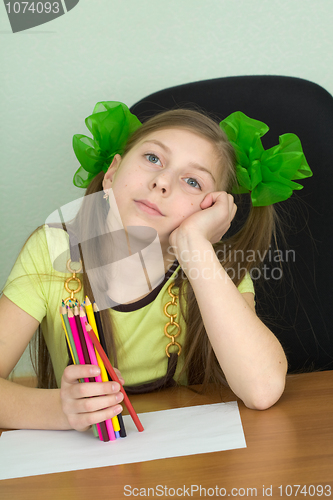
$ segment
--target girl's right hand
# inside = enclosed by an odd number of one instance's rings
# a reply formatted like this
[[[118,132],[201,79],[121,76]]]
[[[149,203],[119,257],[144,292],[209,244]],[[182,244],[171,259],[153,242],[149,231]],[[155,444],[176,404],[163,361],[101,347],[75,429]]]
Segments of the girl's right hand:
[[[92,365],[71,365],[66,367],[62,376],[60,393],[62,409],[68,420],[70,427],[79,431],[85,431],[92,425],[110,419],[122,412],[123,408],[119,403],[123,400],[123,395],[120,391],[120,385],[116,382],[111,381],[105,382],[100,382],[80,383],[78,379],[100,376],[100,370],[98,366]],[[120,382],[124,383],[119,371],[115,369]]]

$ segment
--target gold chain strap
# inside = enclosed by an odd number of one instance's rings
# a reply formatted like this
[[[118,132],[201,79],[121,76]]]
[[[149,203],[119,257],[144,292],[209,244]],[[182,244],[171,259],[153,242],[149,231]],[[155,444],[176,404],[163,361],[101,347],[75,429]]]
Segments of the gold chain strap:
[[[163,310],[165,315],[169,318],[169,320],[164,327],[164,334],[172,341],[167,344],[165,349],[167,357],[171,357],[170,356],[169,350],[171,346],[176,346],[178,349],[178,356],[180,355],[182,347],[179,343],[175,341],[175,338],[179,336],[181,332],[181,328],[179,324],[175,320],[177,316],[177,312],[174,314],[169,314],[168,309],[169,306],[176,306],[177,308],[177,303],[178,295],[172,292],[171,290],[174,284],[172,282],[168,288],[168,292],[172,300],[166,303]],[[168,326],[176,327],[176,333],[172,334],[168,333]]]
[[[82,263],[80,259],[80,268],[76,270],[74,270],[70,267],[72,262],[70,258],[67,262],[66,266],[68,270],[68,271],[72,273],[72,276],[67,279],[66,280],[64,286],[67,292],[70,293],[70,296],[63,300],[66,303],[70,300],[78,302],[74,295],[80,291],[82,287],[82,285],[81,281],[76,275],[76,273],[79,273],[82,269]],[[76,289],[73,289],[69,288],[69,283],[70,283],[75,281],[78,285]]]

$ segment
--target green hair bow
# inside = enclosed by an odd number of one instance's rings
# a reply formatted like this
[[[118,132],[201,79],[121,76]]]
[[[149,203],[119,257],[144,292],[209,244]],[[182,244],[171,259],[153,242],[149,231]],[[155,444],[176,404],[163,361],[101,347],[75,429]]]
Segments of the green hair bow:
[[[262,147],[261,138],[269,130],[268,126],[261,122],[250,118],[241,112],[235,112],[220,123],[220,127],[227,135],[236,152],[236,171],[238,186],[233,188],[232,193],[251,193],[252,206],[266,206],[288,199],[294,191],[304,187],[294,181],[312,176],[312,172],[305,158],[299,138],[293,134],[285,134],[279,137],[279,145],[267,150]],[[122,155],[129,137],[141,124],[137,117],[131,113],[126,105],[120,102],[111,101],[97,103],[92,114],[85,121],[87,127],[93,136],[93,139],[81,134],[73,135],[73,148],[80,165],[73,180],[75,186],[83,188],[88,187],[92,179],[102,170],[106,173],[116,153]]]
[[[305,158],[299,138],[294,134],[289,133],[279,136],[279,144],[265,151],[260,138],[268,132],[269,128],[265,123],[250,118],[241,112],[235,112],[220,123],[221,129],[225,131],[236,153],[236,175],[239,186],[233,188],[233,194],[250,192],[253,206],[267,206],[288,199],[292,194],[294,190],[301,190],[303,186],[293,181],[313,176],[312,172]]]
[[[75,134],[73,138],[73,148],[77,158],[81,165],[74,175],[73,182],[75,186],[82,188],[87,188],[94,177],[103,170],[106,173],[115,155],[123,153],[125,146],[129,137],[141,124],[137,117],[131,113],[126,105],[120,102],[111,101],[97,103],[93,111],[93,114],[86,118],[85,122],[94,139],[88,137],[80,134]]]

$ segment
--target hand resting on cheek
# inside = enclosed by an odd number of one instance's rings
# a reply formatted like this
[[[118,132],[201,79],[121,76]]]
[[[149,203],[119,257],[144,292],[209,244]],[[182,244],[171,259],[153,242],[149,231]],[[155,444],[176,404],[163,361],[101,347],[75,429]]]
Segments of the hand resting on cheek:
[[[179,227],[172,232],[169,239],[171,245],[177,247],[177,245],[183,237],[190,234],[198,238],[202,238],[208,240],[211,244],[219,242],[229,228],[237,210],[237,206],[235,205],[233,196],[223,191],[213,192],[206,195],[200,205],[202,210],[191,215],[181,223]]]

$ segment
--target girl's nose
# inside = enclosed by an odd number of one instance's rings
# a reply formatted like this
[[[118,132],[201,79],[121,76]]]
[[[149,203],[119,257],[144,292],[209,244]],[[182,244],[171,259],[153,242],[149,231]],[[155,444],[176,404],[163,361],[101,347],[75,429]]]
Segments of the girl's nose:
[[[159,190],[160,190],[162,194],[167,194],[170,192],[171,186],[171,180],[169,176],[164,172],[157,175],[151,180],[150,185],[150,189]]]

